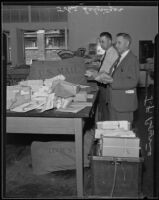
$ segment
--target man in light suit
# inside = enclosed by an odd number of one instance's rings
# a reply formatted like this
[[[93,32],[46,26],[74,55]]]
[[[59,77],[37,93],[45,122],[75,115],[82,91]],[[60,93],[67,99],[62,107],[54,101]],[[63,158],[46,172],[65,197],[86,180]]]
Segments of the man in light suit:
[[[97,73],[94,73],[93,76],[97,82],[99,89],[99,98],[98,111],[99,113],[98,120],[101,121],[109,120],[108,100],[107,88],[107,84],[104,84],[98,80],[98,77],[100,77],[100,74],[105,74],[103,73],[109,74],[111,68],[116,61],[118,59],[119,55],[117,51],[112,44],[112,35],[108,32],[101,32],[100,35],[99,41],[100,41],[101,48],[105,50],[105,54],[103,56],[101,60],[101,63]]]
[[[138,108],[138,104],[136,88],[139,80],[139,64],[137,59],[130,49],[131,42],[131,38],[129,34],[123,33],[118,33],[116,39],[116,47],[120,55],[120,59],[116,67],[112,73],[113,82],[109,84],[109,96],[110,98],[109,102],[110,120],[126,120],[130,122],[133,122],[133,112]]]

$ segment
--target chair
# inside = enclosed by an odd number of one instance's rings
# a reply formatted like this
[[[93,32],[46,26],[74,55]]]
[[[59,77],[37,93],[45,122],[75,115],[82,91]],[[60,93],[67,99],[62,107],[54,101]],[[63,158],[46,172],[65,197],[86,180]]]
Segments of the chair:
[[[78,48],[76,52],[75,53],[76,57],[77,56],[83,57],[85,55],[86,49],[87,48]]]

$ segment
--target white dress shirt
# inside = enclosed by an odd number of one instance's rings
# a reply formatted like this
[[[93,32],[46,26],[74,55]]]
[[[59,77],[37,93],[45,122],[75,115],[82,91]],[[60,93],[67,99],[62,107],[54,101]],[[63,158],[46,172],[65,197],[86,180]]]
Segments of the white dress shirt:
[[[99,72],[104,72],[109,73],[109,71],[112,66],[118,57],[118,54],[116,50],[112,45],[106,52],[106,54],[104,60],[100,69]]]
[[[117,65],[117,68],[121,62],[126,56],[129,52],[131,50],[129,49],[127,50],[121,54],[120,60],[119,61]]]

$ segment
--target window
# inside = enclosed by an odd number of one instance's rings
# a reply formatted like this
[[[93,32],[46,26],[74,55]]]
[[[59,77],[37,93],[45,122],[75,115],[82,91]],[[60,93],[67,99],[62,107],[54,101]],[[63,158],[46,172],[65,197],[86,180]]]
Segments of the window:
[[[30,22],[29,19],[32,22],[67,22],[68,18],[68,12],[59,12],[57,8],[59,6],[52,6],[46,5],[48,6],[40,5],[36,6],[32,5],[4,5],[2,9],[2,18],[4,23],[17,23],[26,22]],[[63,9],[63,6],[60,6],[60,9]],[[30,6],[30,10],[29,8]]]
[[[11,48],[10,35],[8,35],[8,51],[9,49],[8,56],[8,62],[11,62]]]
[[[32,31],[28,30],[29,31],[25,31],[24,34],[24,39],[25,55],[25,60],[26,64],[30,65],[32,62],[32,60],[40,58],[39,57],[38,49],[38,45],[37,41],[38,43],[37,31],[33,31],[32,29]]]
[[[67,22],[68,18],[68,12],[64,11],[66,12],[58,12],[56,6],[31,6],[31,21],[34,22]],[[62,6],[61,8],[63,8]]]
[[[4,31],[4,32],[6,36],[7,42],[6,40],[7,46],[7,63],[10,64],[11,62],[11,47],[10,36],[10,32],[8,31]]]
[[[50,49],[63,49],[67,48],[65,46],[65,30],[63,29],[61,30],[57,29],[59,30],[55,30],[47,31],[45,33],[45,48]]]
[[[24,33],[24,41],[25,49],[30,49],[37,48],[37,35],[36,31],[34,32],[28,32],[30,31]]]
[[[59,58],[58,54],[57,56],[57,51],[65,49],[67,49],[68,31],[65,27],[64,29],[44,30],[28,30],[24,32],[24,36],[25,54],[25,60],[26,64],[31,64],[32,62],[32,60],[53,60]]]
[[[2,13],[3,17],[2,18],[4,23],[13,23],[17,22],[15,23],[24,22],[29,22],[29,19],[28,6],[21,6],[15,5],[17,6],[10,5],[12,6],[3,6]]]

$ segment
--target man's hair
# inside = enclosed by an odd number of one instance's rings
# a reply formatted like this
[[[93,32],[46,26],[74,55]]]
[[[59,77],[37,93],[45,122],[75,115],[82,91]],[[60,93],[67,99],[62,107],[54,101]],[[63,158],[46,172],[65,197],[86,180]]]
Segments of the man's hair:
[[[129,41],[129,47],[132,41],[132,39],[130,35],[126,33],[119,33],[116,35],[117,37],[121,36],[125,39]]]
[[[102,32],[101,34],[100,32],[100,37],[104,37],[103,36],[111,40],[112,40],[112,35],[108,32]]]

